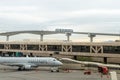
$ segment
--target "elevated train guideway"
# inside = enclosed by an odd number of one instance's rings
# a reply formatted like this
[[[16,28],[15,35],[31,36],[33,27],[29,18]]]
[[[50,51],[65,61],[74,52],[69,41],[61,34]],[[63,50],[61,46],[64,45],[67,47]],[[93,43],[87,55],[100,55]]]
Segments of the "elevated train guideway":
[[[12,36],[20,34],[22,34],[26,33],[31,34],[40,35],[40,41],[44,41],[44,35],[48,35],[57,34],[66,34],[67,40],[68,41],[70,41],[70,36],[73,34],[79,34],[88,35],[89,39],[90,37],[90,42],[93,42],[94,41],[94,37],[96,37],[98,35],[111,36],[116,36],[120,37],[120,34],[106,33],[101,33],[87,32],[75,32],[71,29],[55,29],[55,31],[45,31],[41,30],[41,31],[36,30],[32,30],[28,31],[30,30],[24,31],[16,31],[8,32],[0,33],[0,36],[6,36],[6,41],[9,41],[9,37]]]
[[[7,42],[0,42],[0,49],[1,53],[8,52],[17,52],[28,53],[32,53],[36,55],[42,54],[43,55],[53,54],[57,54],[69,56],[82,56],[97,57],[103,57],[106,64],[107,62],[107,58],[119,58],[120,56],[120,42],[102,42],[98,43],[90,42],[86,43],[80,42],[11,42],[5,41]]]

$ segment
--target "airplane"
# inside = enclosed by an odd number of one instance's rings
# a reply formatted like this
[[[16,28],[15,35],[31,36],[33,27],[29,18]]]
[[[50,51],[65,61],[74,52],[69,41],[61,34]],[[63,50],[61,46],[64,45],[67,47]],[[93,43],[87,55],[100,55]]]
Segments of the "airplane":
[[[55,71],[59,72],[59,71],[58,67],[63,65],[63,63],[54,58],[50,57],[0,57],[0,64],[2,65],[13,66],[17,66],[19,71],[24,70],[28,70],[34,68],[36,68],[40,66],[50,66],[51,68],[51,72]]]

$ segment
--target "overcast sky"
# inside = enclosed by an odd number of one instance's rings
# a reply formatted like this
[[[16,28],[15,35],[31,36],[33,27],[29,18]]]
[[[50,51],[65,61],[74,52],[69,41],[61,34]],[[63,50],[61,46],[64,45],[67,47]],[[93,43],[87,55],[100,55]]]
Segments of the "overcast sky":
[[[0,0],[0,32],[16,31],[25,30],[55,30],[56,28],[60,28],[73,29],[74,31],[87,32],[96,32],[103,33],[101,32],[108,33],[120,33],[120,0]]]

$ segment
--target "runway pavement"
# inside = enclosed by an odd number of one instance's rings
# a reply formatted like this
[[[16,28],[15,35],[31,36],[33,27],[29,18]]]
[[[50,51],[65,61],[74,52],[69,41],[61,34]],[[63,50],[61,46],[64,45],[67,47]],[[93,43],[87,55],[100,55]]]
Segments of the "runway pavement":
[[[93,73],[90,75],[85,75],[84,76],[83,71],[73,71],[73,70],[69,72],[57,72],[43,71],[44,70],[40,71],[33,71],[35,70],[31,71],[23,71],[9,70],[2,71],[4,70],[0,71],[0,80],[110,80],[110,77],[104,75],[102,78],[101,75],[98,73]],[[120,78],[118,79],[119,80],[120,80]]]
[[[110,80],[110,76],[107,76],[105,75],[101,77],[101,76],[100,74],[96,72],[92,72],[91,75],[84,75],[84,71],[82,70],[72,70],[68,71],[60,70],[60,72],[50,72],[50,70],[46,68],[44,70],[43,68],[34,70],[26,71],[17,71],[15,68],[11,69],[13,68],[6,69],[6,68],[4,69],[0,67],[0,80]],[[118,74],[118,80],[120,80],[120,74]]]

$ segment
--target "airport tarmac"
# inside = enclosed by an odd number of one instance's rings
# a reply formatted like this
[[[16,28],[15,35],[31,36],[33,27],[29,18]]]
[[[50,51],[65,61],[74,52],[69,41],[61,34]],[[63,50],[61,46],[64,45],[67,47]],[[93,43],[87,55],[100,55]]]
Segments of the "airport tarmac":
[[[0,80],[110,80],[110,77],[105,75],[102,77],[101,76],[99,73],[93,73],[90,75],[84,75],[84,71],[78,70],[70,70],[69,72],[65,71],[55,72],[51,72],[48,70],[38,70],[24,71],[10,70],[0,70]],[[120,80],[120,77],[118,77],[118,80]],[[120,76],[120,74],[117,75]]]
[[[17,71],[17,67],[13,67],[0,65],[0,80],[111,80],[110,77],[110,76],[103,75],[101,78],[101,74],[97,72],[93,72],[92,70],[91,75],[84,75],[84,70],[70,70],[68,71],[60,70],[60,72],[50,72],[50,68],[48,67],[39,67],[38,69],[27,71]],[[120,74],[117,74],[118,80],[120,80]]]

